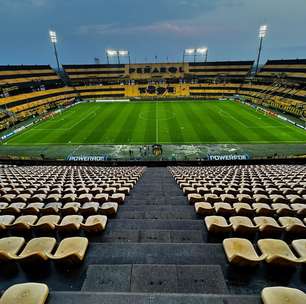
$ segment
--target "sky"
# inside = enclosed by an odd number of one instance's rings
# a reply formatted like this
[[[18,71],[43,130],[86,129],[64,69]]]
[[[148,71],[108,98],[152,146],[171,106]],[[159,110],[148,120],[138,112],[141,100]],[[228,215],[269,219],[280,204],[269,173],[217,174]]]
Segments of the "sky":
[[[306,0],[106,0],[0,0],[0,65],[13,64],[49,64],[56,66],[53,51],[48,35],[49,28],[55,30],[58,36],[58,50],[60,62],[64,64],[82,64],[94,63],[94,57],[99,58],[102,63],[106,62],[105,49],[109,48],[129,50],[132,62],[173,62],[182,60],[183,49],[207,46],[209,50],[208,57],[209,61],[235,60],[255,60],[258,47],[258,29],[261,24],[268,24],[269,31],[264,43],[262,62],[268,59],[285,59],[306,58]]]

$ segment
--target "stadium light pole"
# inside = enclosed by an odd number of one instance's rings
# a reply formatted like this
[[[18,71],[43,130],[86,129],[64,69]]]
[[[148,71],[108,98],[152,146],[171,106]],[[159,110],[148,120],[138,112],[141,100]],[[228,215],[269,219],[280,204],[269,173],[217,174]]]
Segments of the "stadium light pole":
[[[189,49],[185,49],[183,55],[183,63],[185,63],[185,57],[188,56],[194,56],[194,62],[195,60],[196,54],[196,50],[193,48],[187,48]]]
[[[267,34],[268,30],[268,26],[266,25],[261,25],[259,31],[259,37],[260,41],[259,46],[257,60],[255,72],[255,76],[257,74],[259,66],[260,59],[262,50],[263,42],[263,41]]]
[[[131,63],[130,54],[128,50],[118,50],[108,49],[107,51],[106,49],[106,54],[108,62],[109,64],[109,58],[112,57],[117,57],[118,63],[119,65],[120,63],[120,57],[127,57],[128,59],[129,64]]]
[[[60,70],[60,65],[58,55],[56,44],[57,44],[57,35],[55,31],[51,30],[49,30],[49,35],[51,43],[53,44],[55,56],[57,64],[58,70],[59,72]]]
[[[130,54],[128,50],[119,50],[118,52],[118,56],[121,57],[126,57],[128,58],[128,62],[130,66],[131,61],[130,58]]]
[[[207,47],[204,47],[196,49],[196,53],[202,56],[205,56],[205,62],[207,62],[208,56],[208,49]]]

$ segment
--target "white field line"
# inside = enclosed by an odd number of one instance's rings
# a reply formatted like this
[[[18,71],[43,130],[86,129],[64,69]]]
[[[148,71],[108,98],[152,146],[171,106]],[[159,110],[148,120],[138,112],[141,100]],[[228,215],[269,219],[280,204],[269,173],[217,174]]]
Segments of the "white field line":
[[[89,117],[94,114],[96,115],[96,110],[95,110],[93,111],[92,111],[85,116],[80,120],[79,120],[68,128],[35,128],[31,130],[34,131],[32,130],[44,131],[67,131],[72,129],[72,128],[88,118]]]
[[[239,120],[229,113],[225,112],[225,111],[221,109],[217,112],[220,114],[224,117],[229,117],[231,118],[241,125],[246,128],[248,128],[248,125],[247,125],[241,121]]]
[[[207,142],[193,141],[185,141],[181,143],[175,143],[159,141],[159,144],[174,145],[198,145],[219,144],[217,145],[228,144],[238,145],[245,144],[299,144],[305,144],[306,146],[306,141],[264,141],[251,140],[243,142],[236,143],[238,142],[226,141]],[[42,143],[20,144],[10,144],[7,146],[31,146],[50,145],[48,146],[57,145],[65,145],[69,146],[74,145],[82,146],[91,145],[135,145],[152,144],[155,144],[151,142],[141,141],[143,142],[136,142],[132,141],[129,143],[124,143],[126,144],[109,142],[101,143],[86,143],[82,142],[62,143]],[[6,146],[6,143],[2,144]],[[79,148],[81,147],[76,147]]]

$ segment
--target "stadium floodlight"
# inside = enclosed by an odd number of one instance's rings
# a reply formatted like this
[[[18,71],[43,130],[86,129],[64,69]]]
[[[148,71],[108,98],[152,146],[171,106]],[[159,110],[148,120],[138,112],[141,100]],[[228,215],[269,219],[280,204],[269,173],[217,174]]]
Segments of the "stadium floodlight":
[[[185,51],[186,56],[187,55],[194,55],[196,51],[195,49],[191,48],[187,49]]]
[[[266,25],[261,25],[259,31],[259,38],[265,38],[267,34],[268,28],[268,26]]]
[[[197,48],[196,51],[196,53],[202,56],[205,56],[205,62],[207,62],[208,56],[208,48],[206,47],[200,47],[202,48]]]
[[[51,41],[51,43],[57,43],[57,35],[55,31],[50,30],[49,32],[49,36]]]
[[[263,40],[266,36],[268,31],[268,26],[266,25],[261,25],[259,29],[259,40],[260,38],[258,53],[256,65],[255,74],[257,74],[259,66],[260,60],[262,49],[263,44]]]
[[[195,62],[196,53],[196,49],[194,48],[187,48],[189,49],[185,49],[183,53],[183,64],[185,61],[185,57],[188,56],[194,56],[194,60]]]
[[[50,40],[53,46],[54,50],[54,52],[57,64],[58,71],[60,71],[60,65],[58,55],[57,49],[56,45],[58,41],[57,39],[57,35],[55,31],[51,30],[49,30],[49,34]]]
[[[120,57],[128,57],[129,61],[129,65],[130,63],[130,58],[129,51],[127,50],[121,50],[107,49],[106,52],[107,60],[109,64],[109,57],[115,57],[116,55],[118,62],[119,65],[120,63]]]

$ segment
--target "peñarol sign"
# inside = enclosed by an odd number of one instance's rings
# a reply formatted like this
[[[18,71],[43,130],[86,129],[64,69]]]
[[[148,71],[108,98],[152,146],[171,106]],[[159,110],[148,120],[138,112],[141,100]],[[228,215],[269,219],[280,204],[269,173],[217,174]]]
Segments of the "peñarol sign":
[[[165,78],[180,78],[184,77],[184,64],[168,63],[170,64],[136,64],[128,65],[126,66],[129,77],[133,79],[150,79],[155,77],[158,78],[158,77]]]

